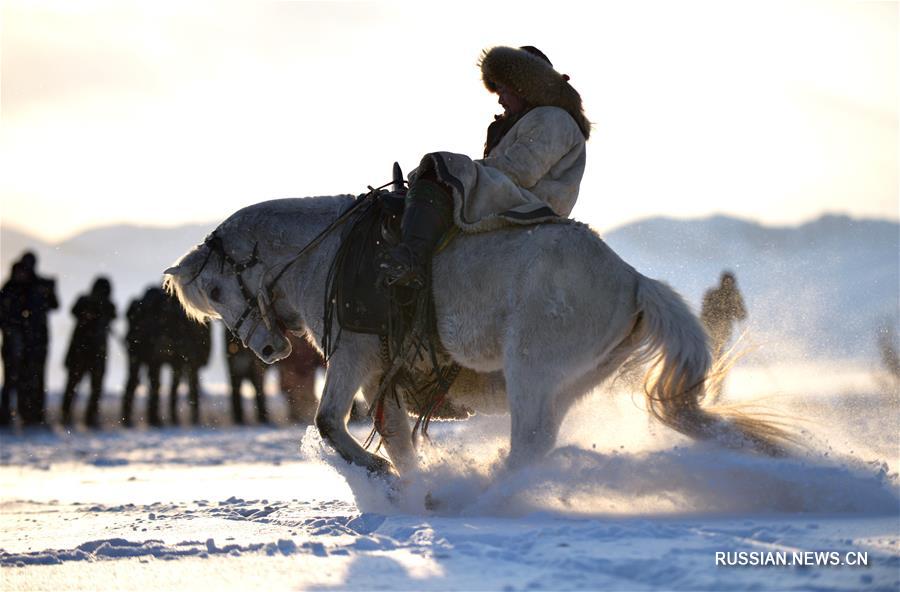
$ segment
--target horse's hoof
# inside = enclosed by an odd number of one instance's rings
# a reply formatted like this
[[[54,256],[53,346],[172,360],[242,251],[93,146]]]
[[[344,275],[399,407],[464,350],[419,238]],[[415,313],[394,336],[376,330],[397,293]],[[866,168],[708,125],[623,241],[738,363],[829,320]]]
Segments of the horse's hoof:
[[[388,482],[386,492],[386,496],[389,502],[393,504],[399,504],[404,486],[404,484],[400,478],[392,475]]]
[[[385,478],[392,477],[396,478],[397,474],[391,462],[385,458],[376,456],[372,461],[367,468],[369,475],[373,477],[380,477]]]

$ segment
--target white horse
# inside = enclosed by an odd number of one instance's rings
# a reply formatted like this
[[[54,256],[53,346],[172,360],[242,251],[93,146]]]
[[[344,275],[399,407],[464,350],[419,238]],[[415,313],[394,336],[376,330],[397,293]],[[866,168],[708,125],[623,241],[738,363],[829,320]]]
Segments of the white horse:
[[[679,295],[665,285],[642,275],[624,262],[587,226],[571,221],[513,228],[456,237],[433,261],[433,289],[439,339],[451,358],[468,372],[468,379],[455,382],[449,396],[466,395],[469,406],[477,395],[505,391],[512,424],[507,466],[515,468],[541,457],[553,449],[562,420],[574,402],[616,372],[625,362],[653,364],[645,384],[649,412],[664,424],[696,439],[715,439],[729,447],[781,454],[782,430],[756,417],[701,407],[710,372],[711,358],[704,329]],[[305,333],[321,348],[327,273],[340,243],[339,231],[327,233],[317,243],[313,240],[353,204],[352,196],[272,200],[241,209],[222,223],[209,239],[186,254],[166,273],[166,285],[195,319],[218,318],[267,364],[290,354],[286,332]],[[378,427],[391,462],[366,450],[346,429],[354,395],[360,387],[370,403],[384,371],[377,336],[343,332],[328,365],[324,390],[315,421],[321,435],[344,459],[380,474],[415,470],[417,463],[407,411],[393,396],[385,398],[384,419]],[[312,242],[298,259],[294,256]]]

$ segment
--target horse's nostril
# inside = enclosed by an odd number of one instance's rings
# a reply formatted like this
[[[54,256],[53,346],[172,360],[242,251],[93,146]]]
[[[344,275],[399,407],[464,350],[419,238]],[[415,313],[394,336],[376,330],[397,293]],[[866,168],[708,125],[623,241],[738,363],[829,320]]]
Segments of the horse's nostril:
[[[271,355],[274,351],[274,348],[270,345],[268,345],[264,347],[262,351],[263,355],[267,357]]]

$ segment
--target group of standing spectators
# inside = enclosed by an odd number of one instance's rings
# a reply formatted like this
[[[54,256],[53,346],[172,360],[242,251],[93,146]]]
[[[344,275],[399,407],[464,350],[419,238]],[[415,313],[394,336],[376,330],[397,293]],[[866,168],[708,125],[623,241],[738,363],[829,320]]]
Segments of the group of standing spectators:
[[[175,300],[158,287],[151,287],[130,303],[125,314],[129,325],[124,339],[129,369],[117,420],[127,428],[135,423],[135,394],[142,381],[146,384],[147,406],[137,419],[153,427],[163,426],[166,415],[170,424],[179,425],[178,394],[180,385],[186,383],[190,423],[200,424],[201,386],[199,372],[209,362],[211,350],[211,326],[190,320]],[[12,425],[17,417],[23,428],[47,424],[45,377],[49,339],[48,314],[59,307],[54,280],[39,276],[36,270],[37,257],[27,251],[12,267],[11,275],[0,291],[0,328],[3,334],[2,356],[4,373],[0,409],[0,427]],[[75,423],[74,412],[79,386],[87,379],[91,387],[83,419],[88,428],[101,427],[101,402],[112,324],[119,314],[111,298],[113,286],[107,277],[97,277],[89,292],[78,297],[71,311],[75,324],[64,362],[67,378],[59,414],[59,422],[69,427]],[[290,421],[305,422],[311,421],[316,405],[314,387],[316,370],[323,366],[319,353],[302,339],[295,339],[295,354],[280,363],[281,387],[288,399],[288,413]],[[228,335],[225,350],[231,382],[231,412],[234,423],[245,424],[241,387],[246,380],[254,390],[258,423],[269,423],[264,390],[264,377],[267,367],[239,342]],[[171,378],[167,413],[163,412],[160,399],[161,375],[163,367],[169,367]]]

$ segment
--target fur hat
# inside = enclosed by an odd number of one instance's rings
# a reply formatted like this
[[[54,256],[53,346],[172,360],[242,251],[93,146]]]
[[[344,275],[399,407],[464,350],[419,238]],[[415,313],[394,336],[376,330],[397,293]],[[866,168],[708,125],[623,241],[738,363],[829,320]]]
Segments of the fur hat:
[[[532,106],[554,106],[566,110],[574,119],[584,135],[585,139],[589,138],[591,125],[584,113],[580,95],[569,83],[569,77],[556,71],[547,57],[536,48],[529,46],[517,48],[499,46],[484,51],[479,62],[485,87],[491,92],[496,93],[498,84],[510,89]]]

